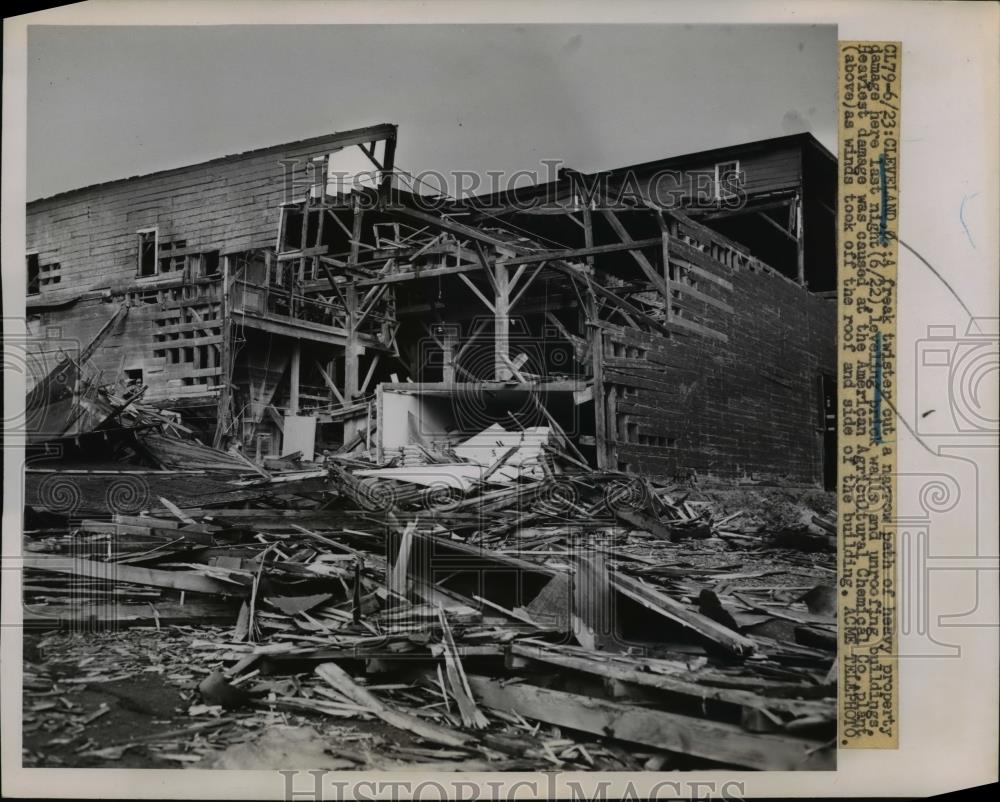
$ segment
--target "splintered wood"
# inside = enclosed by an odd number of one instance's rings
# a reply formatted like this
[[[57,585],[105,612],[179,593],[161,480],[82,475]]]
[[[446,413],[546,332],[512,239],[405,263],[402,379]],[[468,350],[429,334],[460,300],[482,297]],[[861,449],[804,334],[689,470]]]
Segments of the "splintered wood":
[[[320,482],[283,482],[279,473],[242,507],[182,504],[153,490],[153,509],[30,532],[25,566],[29,620],[46,634],[24,689],[29,720],[26,761],[31,765],[114,765],[125,756],[141,765],[264,768],[289,750],[313,752],[341,768],[494,770],[691,768],[824,769],[834,768],[836,618],[827,600],[833,590],[832,506],[780,508],[785,502],[740,491],[734,500],[615,473],[581,469],[574,455],[550,444],[548,471],[472,483],[443,496],[417,492],[412,477],[378,471],[359,459],[332,466]],[[139,677],[146,692],[181,694],[186,722],[175,713],[126,735],[137,705],[121,701]],[[473,455],[485,472],[500,463],[521,470],[527,459],[501,436],[495,446]],[[75,676],[44,667],[57,660],[76,661]],[[525,440],[515,447],[537,456],[538,444]],[[68,720],[67,735],[51,737]]]

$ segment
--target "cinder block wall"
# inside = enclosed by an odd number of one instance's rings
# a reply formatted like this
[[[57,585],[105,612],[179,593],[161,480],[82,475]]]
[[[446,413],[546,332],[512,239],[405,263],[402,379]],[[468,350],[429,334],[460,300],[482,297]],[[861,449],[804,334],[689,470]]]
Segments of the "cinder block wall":
[[[813,295],[781,275],[759,269],[735,268],[725,272],[734,289],[724,298],[734,309],[732,315],[714,309],[705,320],[729,337],[727,344],[696,335],[652,335],[618,328],[604,332],[604,378],[608,392],[613,455],[620,467],[667,478],[696,474],[703,477],[748,478],[820,485],[822,481],[822,441],[820,431],[820,375],[836,376],[836,302]]]

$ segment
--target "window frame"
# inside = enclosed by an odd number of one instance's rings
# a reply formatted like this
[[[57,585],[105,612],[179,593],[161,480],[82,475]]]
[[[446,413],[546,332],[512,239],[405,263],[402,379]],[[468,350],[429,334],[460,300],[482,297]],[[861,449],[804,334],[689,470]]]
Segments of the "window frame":
[[[136,263],[137,275],[138,279],[151,279],[160,276],[159,249],[159,236],[158,227],[141,228],[136,231],[137,243],[137,259]],[[142,258],[143,236],[153,234],[153,272],[149,274],[144,273],[142,267]]]
[[[722,172],[721,168],[734,165],[735,169],[726,172],[734,172],[738,177],[741,173],[740,168],[740,162],[737,158],[715,163],[714,168],[714,176],[715,200],[722,201],[736,196],[736,193],[729,193],[723,194],[723,189],[721,179]]]
[[[26,251],[26,295],[30,297],[41,294],[41,265],[40,256],[38,251]],[[32,273],[32,258],[34,261],[34,282],[32,282],[31,271]],[[32,292],[32,283],[34,283],[35,288]]]

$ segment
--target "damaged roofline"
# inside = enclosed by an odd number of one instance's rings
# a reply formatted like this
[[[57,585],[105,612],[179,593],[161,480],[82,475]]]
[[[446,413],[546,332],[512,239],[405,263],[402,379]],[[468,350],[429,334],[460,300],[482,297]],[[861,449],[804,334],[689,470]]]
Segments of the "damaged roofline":
[[[383,123],[375,126],[365,127],[252,149],[166,169],[119,178],[67,190],[28,201],[27,206],[58,199],[63,199],[72,194],[107,188],[138,179],[165,176],[193,169],[198,169],[273,152],[279,153],[290,148],[330,145],[337,145],[341,147],[367,143],[376,140],[396,138],[398,126],[390,123]]]

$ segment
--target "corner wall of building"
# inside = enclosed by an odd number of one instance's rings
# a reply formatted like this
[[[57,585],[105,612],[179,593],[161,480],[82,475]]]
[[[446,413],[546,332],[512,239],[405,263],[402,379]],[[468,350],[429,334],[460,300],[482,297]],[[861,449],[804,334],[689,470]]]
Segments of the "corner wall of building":
[[[739,267],[727,272],[734,289],[727,295],[734,312],[713,314],[712,326],[729,337],[726,343],[695,335],[657,335],[616,327],[604,330],[604,379],[607,395],[610,466],[667,478],[697,476],[822,485],[823,477],[820,381],[823,373],[836,377],[836,303],[812,294],[782,276],[763,268]]]

